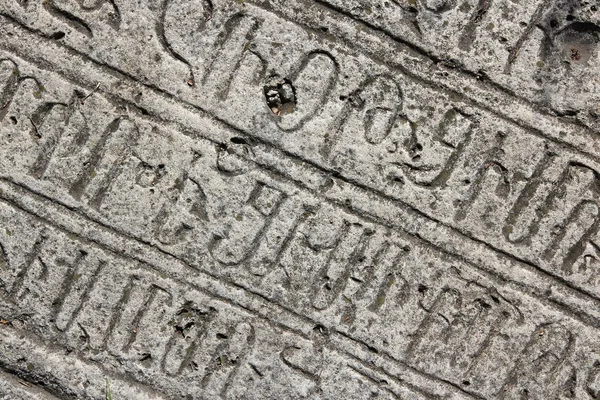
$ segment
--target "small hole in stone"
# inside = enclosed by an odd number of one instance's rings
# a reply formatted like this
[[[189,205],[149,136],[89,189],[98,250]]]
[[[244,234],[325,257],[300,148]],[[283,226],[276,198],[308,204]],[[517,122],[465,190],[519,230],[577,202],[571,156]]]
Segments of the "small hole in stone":
[[[289,80],[275,76],[269,79],[263,89],[267,104],[273,113],[278,117],[286,114],[293,113],[296,105],[296,92],[295,88]]]
[[[379,352],[376,348],[372,346],[367,344],[367,346],[368,350],[374,353],[378,354]]]
[[[481,307],[485,309],[490,309],[492,306],[488,303],[480,299],[479,300],[478,302]]]
[[[465,380],[461,383],[465,386],[469,386],[470,384],[471,383],[467,380]]]
[[[18,122],[16,117],[12,116],[9,117],[9,118],[12,123],[12,124],[16,125],[17,123]]]
[[[65,33],[61,31],[57,31],[51,35],[51,38],[57,40],[62,39],[66,35]]]
[[[320,324],[318,325],[316,325],[313,329],[314,332],[321,334],[326,334],[327,332],[327,328],[324,326]]]
[[[238,137],[233,137],[229,140],[233,143],[236,144],[247,144],[246,140],[244,138]]]

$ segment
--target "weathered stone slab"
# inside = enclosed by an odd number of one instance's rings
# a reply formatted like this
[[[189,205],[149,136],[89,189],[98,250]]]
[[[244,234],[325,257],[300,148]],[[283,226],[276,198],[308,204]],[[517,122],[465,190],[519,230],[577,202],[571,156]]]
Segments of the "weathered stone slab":
[[[579,29],[584,14],[569,14],[574,22],[552,37],[546,57],[532,68],[523,57],[535,57],[531,42],[552,12],[535,3],[412,2],[194,1],[128,2],[8,1],[0,4],[0,312],[2,369],[61,398],[102,398],[107,378],[121,398],[494,398],[597,398],[600,391],[598,328],[600,324],[598,138],[593,116],[579,118],[593,99],[582,94],[574,105],[579,121],[560,117],[539,107],[542,87],[527,74],[550,68],[569,85],[578,80],[594,85],[585,68],[595,58],[594,29]],[[562,56],[552,46],[567,42],[579,51],[573,77],[556,66]],[[570,99],[559,86],[547,105],[560,114]],[[488,79],[472,74],[483,68]]]

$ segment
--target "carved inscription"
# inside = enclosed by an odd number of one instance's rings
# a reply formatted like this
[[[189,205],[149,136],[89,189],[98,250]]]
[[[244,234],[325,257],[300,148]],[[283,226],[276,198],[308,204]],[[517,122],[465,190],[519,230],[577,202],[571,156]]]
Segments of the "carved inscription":
[[[549,311],[544,297],[527,286],[518,292],[497,277],[475,273],[466,261],[411,235],[384,225],[370,204],[359,204],[354,198],[333,199],[338,183],[361,189],[530,265],[558,288],[580,288],[594,300],[598,292],[598,164],[591,158],[501,120],[455,95],[440,91],[439,104],[429,104],[422,92],[437,90],[392,68],[360,58],[318,34],[311,45],[299,46],[284,60],[285,51],[263,40],[265,33],[279,20],[293,33],[310,34],[251,5],[224,9],[211,2],[200,2],[200,11],[177,30],[172,9],[178,2],[164,1],[154,13],[161,55],[190,72],[177,88],[161,89],[169,101],[189,103],[223,116],[223,137],[205,131],[189,132],[140,106],[147,90],[122,100],[84,89],[15,56],[0,58],[0,140],[2,140],[2,176],[11,184],[45,197],[47,204],[58,198],[69,210],[187,264],[192,274],[201,271],[273,302],[312,322],[326,323],[315,331],[339,335],[366,345],[371,352],[385,351],[393,361],[472,396],[514,398],[597,396],[597,355],[585,351],[596,344],[590,331],[567,316],[579,313],[562,306]],[[171,382],[195,382],[190,389],[223,398],[242,396],[244,385],[269,392],[266,375],[285,386],[297,381],[308,383],[299,389],[304,396],[334,394],[335,374],[360,383],[355,396],[371,393],[398,399],[400,392],[380,379],[377,371],[342,361],[328,350],[292,333],[276,346],[266,339],[274,327],[234,306],[152,272],[144,262],[123,258],[43,225],[36,218],[28,246],[0,245],[1,290],[24,310],[36,309],[26,328],[78,352],[125,363],[128,373],[139,381],[157,379],[164,388]],[[101,24],[88,24],[86,17],[117,7],[111,2],[48,2],[44,9],[92,39]],[[276,157],[326,181],[316,189],[279,168],[262,168],[267,149],[284,148]],[[459,41],[465,52],[477,47],[474,36],[497,3],[482,1],[473,12]],[[440,15],[457,11],[456,2],[420,1],[402,11],[413,15],[414,29],[422,29],[419,12]],[[264,103],[267,82],[280,81],[290,90],[285,107],[274,110]],[[267,366],[274,360],[289,373],[279,380]],[[189,45],[185,36],[192,31],[198,46]],[[561,307],[566,321],[556,321],[556,310]]]
[[[298,387],[298,395],[333,393],[340,388],[337,372],[341,369],[353,370],[348,364],[349,360],[331,349],[321,349],[322,361],[315,363],[299,353],[314,347],[312,342],[292,332],[277,332],[269,323],[226,301],[218,300],[191,287],[187,288],[151,271],[148,266],[105,250],[51,227],[44,226],[33,217],[2,203],[0,207],[2,225],[9,215],[12,219],[11,228],[15,234],[34,229],[36,233],[25,246],[28,251],[24,254],[19,252],[24,243],[12,243],[6,247],[7,258],[17,268],[1,270],[2,294],[8,294],[21,311],[21,327],[46,339],[55,341],[81,357],[101,360],[107,365],[118,361],[118,371],[142,382],[150,382],[156,389],[167,388],[177,383],[180,395],[198,399],[208,395],[229,399],[247,393],[269,395],[274,390],[294,391],[292,383],[309,379],[310,384]],[[382,388],[367,368],[353,378],[364,392],[381,391],[395,398],[395,391],[411,393],[410,389],[401,386]]]
[[[322,36],[315,45],[301,45],[288,57],[280,45],[267,41],[275,19],[301,36],[302,30],[252,5],[227,8],[218,3],[197,2],[197,12],[184,14],[185,23],[177,24],[174,11],[188,6],[178,1],[165,1],[154,13],[159,42],[158,53],[188,70],[190,79],[181,79],[178,98],[203,107],[266,141],[272,142],[299,156],[410,205],[432,218],[543,268],[550,275],[565,279],[587,291],[595,292],[594,240],[597,212],[594,200],[571,209],[551,205],[558,194],[550,194],[550,176],[556,177],[558,164],[581,165],[595,172],[598,166],[535,136],[510,123],[500,122],[486,111],[468,106],[458,98],[413,82],[392,68],[360,58]],[[120,181],[121,171],[132,154],[129,149],[140,131],[119,111],[111,121],[103,121],[105,133],[87,132],[86,124],[96,117],[79,101],[86,93],[52,96],[39,78],[21,70],[15,61],[3,58],[3,106],[0,116],[5,124],[14,124],[40,144],[37,160],[29,166],[32,175],[45,179],[62,179],[75,199],[79,198],[99,210],[110,195],[110,182]],[[199,181],[185,171],[170,171],[164,167],[156,184],[171,185],[170,200],[163,205],[159,216],[148,216],[155,221],[155,236],[161,243],[173,245],[191,240],[190,226],[201,226],[205,215],[199,206],[207,195]],[[476,49],[489,17],[498,13],[498,2],[482,2],[467,6],[452,2],[419,1],[411,5],[392,3],[410,15],[418,32],[426,33],[429,14],[445,18],[454,13],[466,14],[459,42]],[[265,84],[276,78],[289,85],[291,103],[275,113],[264,100]],[[92,26],[95,16],[86,12],[112,7],[110,2],[64,6],[55,2],[53,8],[68,11]],[[533,26],[544,18],[537,3],[523,9],[530,18],[522,35],[533,35]],[[518,147],[531,143],[537,170],[530,169],[531,160],[520,157]],[[219,154],[219,169],[225,172],[226,168],[228,155]],[[102,31],[109,35],[119,35],[119,29],[109,27]],[[170,173],[179,174],[182,185],[175,184]],[[183,198],[195,197],[194,205],[182,204]],[[220,230],[214,243],[225,238],[226,230]],[[375,15],[385,9],[372,4],[371,9]],[[253,266],[258,275],[267,273],[264,267]],[[564,186],[577,185],[573,179],[564,179]],[[143,161],[152,168],[165,163]],[[28,89],[35,101],[24,101]],[[439,104],[427,103],[432,96],[439,98]],[[121,154],[109,149],[121,148],[127,142]],[[83,154],[81,148],[91,149],[92,154]],[[93,107],[94,95],[85,103]],[[530,39],[514,39],[523,45]],[[172,214],[176,208],[186,217]],[[16,115],[27,110],[25,119]],[[222,262],[233,265],[235,258]],[[62,167],[51,159],[61,159]],[[236,110],[235,115],[224,110]]]

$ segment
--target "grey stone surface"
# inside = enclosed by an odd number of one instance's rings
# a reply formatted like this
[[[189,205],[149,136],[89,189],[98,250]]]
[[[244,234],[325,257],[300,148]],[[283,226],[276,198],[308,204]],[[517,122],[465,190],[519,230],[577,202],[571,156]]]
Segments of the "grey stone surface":
[[[586,1],[438,0],[0,0],[0,399],[107,399],[116,399],[600,399],[600,86],[598,5]]]

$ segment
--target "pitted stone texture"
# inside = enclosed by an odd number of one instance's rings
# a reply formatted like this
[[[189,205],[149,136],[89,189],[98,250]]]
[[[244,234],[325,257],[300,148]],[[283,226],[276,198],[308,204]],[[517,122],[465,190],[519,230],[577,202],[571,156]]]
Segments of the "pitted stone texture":
[[[597,55],[593,7],[554,3],[478,1],[350,2],[324,1],[33,1],[8,0],[0,4],[0,368],[10,381],[21,379],[59,398],[105,398],[108,379],[115,398],[233,399],[286,398],[596,399],[600,393],[600,269],[600,146],[592,110],[597,76],[589,73]]]

